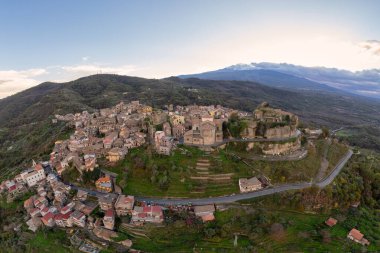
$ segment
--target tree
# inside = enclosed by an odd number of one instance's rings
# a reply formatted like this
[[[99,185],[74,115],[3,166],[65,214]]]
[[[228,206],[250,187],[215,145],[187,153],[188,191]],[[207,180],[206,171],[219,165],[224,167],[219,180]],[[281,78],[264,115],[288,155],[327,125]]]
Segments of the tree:
[[[328,128],[327,127],[323,127],[322,130],[322,134],[323,138],[326,138],[330,136],[330,133]]]

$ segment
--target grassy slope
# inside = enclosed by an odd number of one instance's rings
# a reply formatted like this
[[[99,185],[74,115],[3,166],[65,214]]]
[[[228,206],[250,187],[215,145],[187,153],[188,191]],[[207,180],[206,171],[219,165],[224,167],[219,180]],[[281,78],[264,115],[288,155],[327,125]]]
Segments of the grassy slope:
[[[193,252],[194,248],[198,252],[316,252],[359,252],[362,246],[350,241],[346,237],[353,221],[359,224],[358,228],[362,231],[366,231],[366,236],[376,235],[376,229],[380,222],[373,212],[366,209],[360,209],[358,214],[334,210],[330,213],[318,214],[301,212],[290,209],[283,209],[279,211],[268,208],[260,208],[260,211],[265,213],[266,220],[260,220],[249,214],[257,211],[256,207],[251,207],[248,212],[238,208],[216,213],[216,222],[203,227],[189,227],[180,222],[158,228],[148,226],[143,228],[151,239],[133,238],[135,248],[151,252]],[[281,237],[274,236],[269,230],[272,223],[282,223],[285,229]],[[323,222],[331,215],[335,217],[338,215],[344,221],[339,221],[335,227],[329,228]],[[202,234],[208,226],[216,230],[216,235],[210,238]],[[233,247],[234,233],[240,234],[237,246]],[[373,243],[367,250],[375,252],[380,246]],[[323,233],[328,234],[329,241],[323,241]]]
[[[163,228],[145,227],[146,233],[151,239],[134,238],[135,248],[153,252],[165,252],[169,249],[176,252],[193,252],[193,247],[198,252],[378,252],[380,248],[380,236],[379,232],[380,220],[377,209],[365,206],[367,190],[360,187],[366,177],[375,178],[366,174],[356,174],[367,166],[378,176],[380,166],[377,163],[379,156],[361,149],[362,155],[354,156],[352,161],[325,192],[314,189],[310,189],[309,193],[294,192],[263,197],[245,201],[242,206],[225,211],[216,212],[216,222],[199,228],[188,227],[181,223],[175,223]],[[371,243],[369,247],[364,247],[347,239],[348,232],[355,227],[360,230]],[[282,237],[275,236],[270,232],[270,228],[273,223],[281,223],[285,229]],[[327,227],[324,222],[329,216],[338,219],[338,224],[332,228]],[[360,208],[347,208],[353,201],[357,201],[356,191],[359,191],[359,198],[362,197]],[[241,234],[237,248],[233,247],[233,233]],[[214,230],[213,236],[205,237],[205,231],[210,228]],[[330,198],[326,201],[318,197],[327,194]],[[322,207],[313,210],[315,203],[322,203]],[[375,184],[371,182],[373,192]],[[343,193],[348,198],[342,198]],[[372,192],[374,197],[379,195]],[[333,205],[337,208],[330,209]]]
[[[246,160],[250,166],[240,161],[237,161],[226,155],[224,150],[216,151],[207,156],[211,164],[209,171],[215,174],[234,173],[231,183],[208,182],[204,184],[206,188],[203,193],[194,193],[195,189],[203,184],[195,180],[190,179],[191,176],[196,176],[195,166],[196,162],[199,158],[205,158],[202,151],[191,147],[182,147],[181,150],[177,150],[171,156],[149,155],[150,152],[144,147],[134,149],[127,155],[126,159],[114,167],[108,167],[107,169],[119,174],[118,182],[122,187],[124,192],[128,194],[142,196],[197,197],[220,196],[239,192],[238,185],[238,179],[244,177],[251,177],[257,175],[258,171],[269,177],[273,184],[279,184],[287,182],[310,181],[316,176],[320,167],[321,159],[323,152],[323,140],[319,140],[314,148],[310,148],[307,157],[299,161],[279,161],[275,162],[261,161],[252,161]],[[335,143],[330,146],[328,157],[330,161],[331,169],[337,163],[346,152],[347,148],[339,144]],[[151,179],[152,173],[152,169],[155,165],[160,172],[168,171],[169,182],[167,187],[160,187],[158,183],[152,183]],[[136,166],[136,157],[145,162],[142,167]],[[239,152],[239,155],[249,155],[249,152]],[[187,150],[186,154],[182,153],[182,150]]]

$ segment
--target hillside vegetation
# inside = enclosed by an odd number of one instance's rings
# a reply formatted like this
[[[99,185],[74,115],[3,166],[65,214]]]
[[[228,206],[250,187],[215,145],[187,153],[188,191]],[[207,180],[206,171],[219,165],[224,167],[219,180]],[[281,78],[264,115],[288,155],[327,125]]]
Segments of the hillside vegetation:
[[[55,113],[61,114],[77,112],[85,110],[91,111],[98,108],[110,107],[121,101],[139,100],[143,103],[157,107],[161,107],[166,104],[184,105],[193,103],[202,104],[219,104],[237,109],[252,110],[261,102],[267,101],[275,107],[279,107],[292,112],[300,116],[303,122],[312,125],[325,125],[333,128],[363,124],[372,127],[380,124],[379,102],[367,101],[358,97],[342,96],[330,93],[322,93],[307,91],[287,91],[258,84],[253,82],[237,81],[213,81],[209,80],[169,78],[160,80],[114,75],[94,75],[65,83],[44,83],[9,97],[0,100],[0,167],[2,171],[34,158],[46,156],[55,140],[67,135],[70,130],[62,124],[52,124],[51,119]],[[376,143],[371,147],[380,149],[380,144]]]

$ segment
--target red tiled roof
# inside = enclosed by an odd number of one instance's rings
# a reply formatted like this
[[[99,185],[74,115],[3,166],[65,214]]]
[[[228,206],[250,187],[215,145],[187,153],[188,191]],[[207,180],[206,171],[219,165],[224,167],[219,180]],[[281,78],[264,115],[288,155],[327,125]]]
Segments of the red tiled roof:
[[[115,215],[115,213],[113,209],[108,209],[105,214],[105,217],[114,217]]]
[[[41,219],[43,222],[45,224],[49,222],[49,220],[54,218],[54,214],[50,212],[49,211],[46,215],[41,218]]]
[[[33,199],[32,197],[24,201],[24,208],[31,207],[33,207],[34,206]]]
[[[147,214],[145,213],[139,213],[138,216],[140,218],[146,218],[147,216]]]
[[[152,206],[152,212],[162,212],[162,208],[159,206]]]
[[[61,209],[61,212],[64,213],[68,211],[69,209],[70,211],[70,206],[67,205]]]
[[[42,165],[40,164],[38,164],[35,166],[35,170],[38,171],[43,169]]]
[[[208,215],[204,215],[200,218],[202,218],[203,222],[209,221],[213,221],[215,218],[213,214],[206,214]]]
[[[141,212],[146,213],[152,212],[153,213],[158,213],[162,212],[162,210],[161,206],[144,206],[143,209],[144,210]]]
[[[11,185],[13,186],[9,187],[8,191],[11,192],[15,190],[16,190],[16,185]]]
[[[144,205],[143,210],[142,212],[145,213],[151,212],[151,207],[149,206],[145,206]]]
[[[54,219],[56,220],[54,221],[63,220],[63,214],[59,213],[60,214],[55,215]]]
[[[96,183],[111,182],[111,178],[107,176],[100,178],[96,181]]]
[[[72,212],[71,211],[65,214],[60,214],[62,213],[57,214],[54,218],[56,220],[66,220],[70,218]]]
[[[69,212],[65,214],[63,214],[63,219],[66,220],[70,218],[72,211]]]
[[[329,219],[325,221],[325,224],[331,227],[335,225],[336,225],[337,221],[337,220],[331,217]]]
[[[349,236],[350,235],[355,239],[359,241],[365,236],[358,230],[354,228],[349,232]]]

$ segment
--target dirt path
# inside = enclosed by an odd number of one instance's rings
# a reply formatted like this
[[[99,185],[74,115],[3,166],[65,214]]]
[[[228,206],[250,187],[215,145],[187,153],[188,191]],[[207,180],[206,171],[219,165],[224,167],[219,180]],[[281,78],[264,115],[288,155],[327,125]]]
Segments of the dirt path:
[[[324,150],[323,157],[322,155],[321,161],[321,165],[319,170],[315,178],[314,177],[314,181],[318,182],[323,179],[326,174],[329,165],[329,161],[327,160],[327,156],[329,148],[331,144],[331,139],[329,139],[325,141]]]

